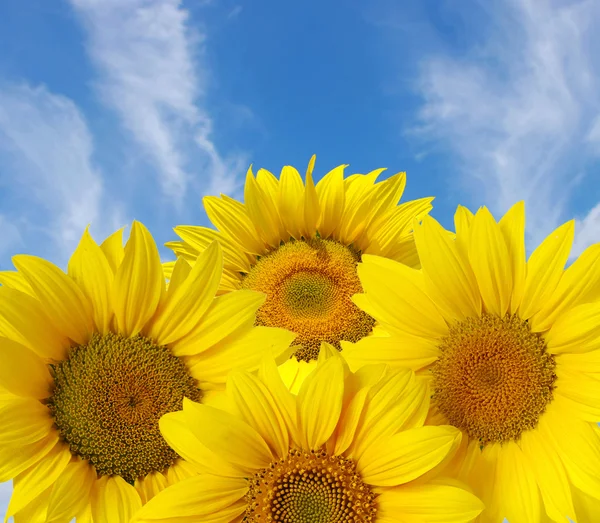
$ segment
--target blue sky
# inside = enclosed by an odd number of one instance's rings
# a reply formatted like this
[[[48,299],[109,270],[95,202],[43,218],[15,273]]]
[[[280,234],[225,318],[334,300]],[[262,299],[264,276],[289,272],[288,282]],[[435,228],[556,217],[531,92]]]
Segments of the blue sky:
[[[600,238],[600,34],[592,24],[600,15],[600,2],[524,0],[451,2],[427,0],[340,2],[307,0],[303,3],[223,0],[3,0],[0,9],[0,270],[11,269],[11,255],[24,252],[44,256],[63,267],[88,222],[97,240],[136,218],[148,225],[160,245],[172,239],[174,224],[208,224],[201,203],[202,195],[223,192],[240,197],[248,164],[278,172],[287,163],[303,171],[312,153],[317,153],[316,177],[339,164],[348,162],[353,173],[388,166],[389,172],[408,171],[406,199],[436,195],[434,215],[449,228],[458,203],[474,208],[487,204],[498,216],[519,199],[526,199],[530,250],[557,225],[571,218],[578,219],[574,254]]]

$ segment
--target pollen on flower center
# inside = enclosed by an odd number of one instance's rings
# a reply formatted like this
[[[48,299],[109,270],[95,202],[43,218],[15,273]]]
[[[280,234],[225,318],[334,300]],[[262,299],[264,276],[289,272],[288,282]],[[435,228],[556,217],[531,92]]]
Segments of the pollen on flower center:
[[[440,357],[433,366],[434,384],[433,401],[451,424],[463,430],[472,438],[479,440],[482,445],[518,440],[522,432],[535,428],[547,405],[552,401],[554,384],[556,378],[554,357],[547,352],[544,340],[540,335],[531,332],[528,324],[515,315],[502,318],[487,313],[478,318],[469,318],[453,326],[440,345]]]
[[[357,251],[336,241],[315,238],[310,240],[291,241],[283,244],[276,250],[259,259],[257,263],[243,279],[242,287],[266,293],[268,298],[257,313],[256,325],[262,325],[285,328],[298,334],[295,344],[300,346],[295,355],[298,360],[310,361],[317,358],[321,342],[327,342],[339,349],[341,340],[355,342],[368,335],[374,326],[375,320],[356,307],[351,300],[352,295],[363,291],[355,268],[361,257]]]
[[[325,523],[359,523],[374,522],[377,510],[375,495],[358,474],[355,463],[350,459],[340,456],[332,456],[321,450],[309,452],[291,449],[287,457],[258,472],[250,481],[250,487],[246,496],[247,506],[245,514],[245,522]]]
[[[54,389],[47,403],[61,437],[69,446],[71,452],[92,464],[99,475],[119,475],[130,483],[155,471],[164,471],[179,457],[167,444],[160,433],[158,422],[163,414],[181,409],[184,396],[196,401],[200,400],[201,393],[182,360],[172,354],[167,347],[156,345],[150,340],[140,336],[129,338],[113,333],[104,335],[95,334],[87,345],[72,347],[66,360],[52,366]]]

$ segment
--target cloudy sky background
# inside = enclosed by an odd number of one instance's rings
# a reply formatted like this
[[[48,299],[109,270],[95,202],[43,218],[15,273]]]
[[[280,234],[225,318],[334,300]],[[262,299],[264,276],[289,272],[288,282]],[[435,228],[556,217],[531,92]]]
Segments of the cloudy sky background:
[[[18,252],[43,256],[64,267],[86,224],[98,240],[135,219],[145,222],[161,245],[173,238],[172,227],[178,224],[208,224],[200,201],[204,195],[222,192],[241,198],[244,175],[249,164],[277,172],[288,163],[303,171],[311,155],[317,153],[317,178],[338,164],[349,163],[352,173],[388,166],[388,174],[407,170],[406,199],[436,195],[434,216],[449,228],[456,205],[489,206],[498,217],[519,199],[527,201],[528,250],[532,250],[554,227],[574,217],[577,221],[574,255],[600,239],[600,38],[592,23],[600,17],[599,1],[500,0],[496,1],[385,0],[340,2],[308,0],[293,6],[288,2],[219,0],[3,0],[0,9],[0,270],[12,269],[10,257]],[[1,487],[4,506],[11,486],[4,483]],[[168,249],[161,249],[164,260],[171,258]]]

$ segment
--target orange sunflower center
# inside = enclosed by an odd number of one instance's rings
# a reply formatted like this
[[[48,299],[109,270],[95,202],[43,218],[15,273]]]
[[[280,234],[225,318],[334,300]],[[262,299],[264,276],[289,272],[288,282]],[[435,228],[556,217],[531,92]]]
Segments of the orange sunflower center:
[[[250,487],[246,496],[247,506],[244,521],[253,522],[320,523],[359,523],[374,522],[377,510],[374,494],[357,473],[355,463],[350,459],[340,456],[331,456],[321,450],[309,452],[291,449],[287,457],[258,472],[250,481]]]
[[[479,440],[482,445],[518,440],[522,432],[535,428],[547,405],[552,401],[555,378],[555,359],[547,352],[544,340],[540,335],[531,332],[528,324],[515,315],[502,318],[488,313],[479,318],[469,318],[452,327],[440,346],[441,355],[433,367],[435,403],[451,424],[463,430],[472,438]]]
[[[375,320],[356,307],[351,300],[352,295],[363,291],[357,273],[356,267],[361,255],[352,248],[331,240],[316,239],[290,241],[260,259],[243,280],[242,287],[266,293],[267,299],[257,314],[256,324],[284,328],[297,333],[296,343],[299,347],[295,354],[296,359],[308,361],[317,359],[321,342],[327,342],[340,349],[340,340],[355,342],[368,335],[374,326]]]
[[[48,405],[61,437],[69,446],[72,453],[90,462],[99,475],[119,475],[130,483],[155,471],[163,471],[175,462],[178,456],[167,444],[159,432],[158,420],[165,413],[181,410],[184,396],[196,401],[201,398],[201,393],[182,360],[173,355],[167,347],[157,345],[143,337],[128,338],[117,334],[95,334],[87,345],[72,347],[66,360],[52,366],[54,389]]]

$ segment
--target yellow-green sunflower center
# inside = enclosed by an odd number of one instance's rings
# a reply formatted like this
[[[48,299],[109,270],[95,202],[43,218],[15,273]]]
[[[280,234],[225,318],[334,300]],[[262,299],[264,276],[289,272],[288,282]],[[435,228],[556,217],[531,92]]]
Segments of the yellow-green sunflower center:
[[[528,324],[515,315],[502,318],[488,313],[479,318],[469,318],[452,327],[440,346],[441,355],[433,367],[434,381],[434,401],[439,409],[453,425],[463,430],[472,438],[479,440],[482,445],[518,440],[522,432],[535,428],[548,403],[552,401],[554,384],[556,378],[554,357],[547,352],[544,340],[540,335],[531,332]]]
[[[157,345],[142,336],[130,338],[115,334],[100,335],[96,333],[87,345],[72,347],[66,360],[52,366],[54,388],[48,404],[61,438],[68,444],[72,453],[90,462],[99,475],[119,475],[130,483],[155,471],[164,471],[179,457],[167,444],[160,434],[158,422],[163,414],[181,409],[184,396],[197,401],[201,398],[201,393],[182,360],[172,354],[167,347]]]
[[[250,487],[246,496],[247,506],[244,521],[253,522],[319,523],[359,523],[374,522],[377,510],[374,494],[357,472],[355,463],[350,459],[340,456],[331,456],[321,450],[309,452],[291,449],[287,457],[258,472],[250,481]]]
[[[316,238],[309,240],[290,241],[260,259],[243,280],[242,287],[266,293],[267,299],[257,314],[256,324],[284,328],[297,333],[296,344],[300,347],[295,355],[298,360],[310,361],[317,358],[321,342],[327,342],[339,349],[341,340],[355,342],[369,334],[376,321],[351,302],[351,296],[362,291],[356,268],[361,256],[357,251],[336,241]]]

